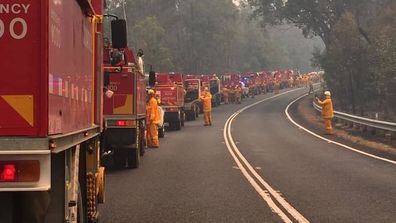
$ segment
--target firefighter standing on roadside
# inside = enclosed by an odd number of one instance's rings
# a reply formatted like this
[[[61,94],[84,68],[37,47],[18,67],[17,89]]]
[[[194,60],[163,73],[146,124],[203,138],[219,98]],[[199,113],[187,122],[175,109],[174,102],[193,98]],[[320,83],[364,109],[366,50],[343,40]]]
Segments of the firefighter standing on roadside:
[[[159,114],[158,103],[157,99],[155,98],[155,94],[154,90],[150,89],[151,90],[148,90],[149,99],[147,105],[146,125],[147,133],[147,144],[149,148],[159,148],[159,142],[157,125],[160,121],[161,118]]]
[[[242,87],[241,89],[240,85],[237,85],[236,89],[235,90],[236,103],[239,104],[241,104],[242,96]]]
[[[313,83],[312,78],[309,78],[308,80],[309,90],[308,94],[314,93]]]
[[[332,123],[331,123],[334,116],[333,106],[331,98],[331,92],[329,91],[325,91],[324,93],[325,97],[325,100],[321,101],[320,99],[316,97],[316,99],[319,104],[322,108],[322,116],[324,120],[325,130],[326,128],[326,134],[330,134],[329,135],[333,134],[333,132]]]
[[[205,87],[203,92],[201,94],[200,99],[202,103],[203,107],[204,117],[204,126],[211,126],[212,124],[211,109],[212,111],[212,96],[208,89],[208,87]]]
[[[235,86],[231,86],[229,89],[229,102],[233,104],[235,103]]]
[[[224,104],[229,104],[229,88],[228,90],[227,86],[224,86],[222,90],[222,92],[224,100]]]
[[[277,79],[275,79],[274,88],[275,94],[279,94],[280,86],[280,81]]]

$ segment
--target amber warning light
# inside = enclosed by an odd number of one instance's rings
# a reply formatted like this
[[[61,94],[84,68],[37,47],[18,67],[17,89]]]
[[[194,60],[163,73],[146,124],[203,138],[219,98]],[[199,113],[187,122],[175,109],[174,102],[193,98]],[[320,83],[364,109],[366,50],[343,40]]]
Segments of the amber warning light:
[[[0,161],[0,182],[35,182],[39,181],[40,175],[40,165],[39,161],[35,160],[18,160],[16,161]]]

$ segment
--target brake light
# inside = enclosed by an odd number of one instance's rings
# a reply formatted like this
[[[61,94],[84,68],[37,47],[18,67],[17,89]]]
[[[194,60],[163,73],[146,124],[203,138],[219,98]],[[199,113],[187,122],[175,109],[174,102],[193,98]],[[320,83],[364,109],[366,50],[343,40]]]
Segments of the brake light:
[[[135,127],[136,125],[136,121],[134,120],[118,120],[115,122],[115,126],[120,127]]]
[[[171,112],[178,112],[179,110],[179,108],[175,107],[170,107],[172,108],[167,108],[166,111]]]
[[[172,92],[174,89],[175,91],[175,87],[171,87]]]
[[[39,181],[40,177],[40,164],[38,160],[18,160],[14,161],[0,161],[0,182],[35,182]]]
[[[16,166],[13,164],[6,164],[8,165],[4,165],[2,173],[0,178],[7,182],[10,181],[15,181],[16,177]]]
[[[126,126],[126,121],[122,120],[118,120],[117,122],[116,120],[116,126]]]

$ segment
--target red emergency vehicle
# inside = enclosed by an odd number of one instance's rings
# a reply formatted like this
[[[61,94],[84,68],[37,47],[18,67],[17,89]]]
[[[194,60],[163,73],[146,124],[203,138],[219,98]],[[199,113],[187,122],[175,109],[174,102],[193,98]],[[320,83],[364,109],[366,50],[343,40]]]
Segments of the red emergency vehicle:
[[[102,0],[75,0],[59,1],[37,0],[2,0],[0,4],[0,51],[2,55],[0,65],[2,71],[0,93],[0,209],[1,222],[97,222],[99,214],[97,206],[104,201],[104,168],[100,166],[100,136],[102,128],[101,101],[103,91],[102,55]]]
[[[208,87],[209,90],[212,95],[212,106],[215,107],[219,106],[221,102],[221,95],[220,80],[215,73],[212,75],[201,75],[200,80],[201,78],[202,86],[204,87]]]
[[[186,92],[186,94],[184,100],[184,109],[186,116],[186,120],[194,120],[199,116],[200,104],[201,81],[201,80],[194,75],[185,75],[184,78],[184,84]]]
[[[178,73],[156,73],[156,84],[154,88],[158,97],[159,97],[161,107],[165,110],[164,119],[164,123],[171,129],[176,130],[180,130],[184,123],[185,116],[184,111],[184,104],[185,90],[183,84],[183,78],[182,74]]]
[[[259,76],[258,73],[254,72],[249,72],[242,75],[242,82],[243,82],[245,87],[248,88],[248,94],[253,97],[255,96],[253,95],[257,95],[261,93]]]
[[[105,89],[112,92],[114,94],[103,96],[105,128],[103,134],[102,148],[105,154],[113,158],[116,167],[121,168],[125,167],[130,168],[136,168],[139,166],[140,156],[144,154],[145,116],[146,118],[146,82],[145,75],[140,72],[136,61],[131,50],[127,48],[122,49],[104,48],[104,74],[105,78],[104,83]]]
[[[230,88],[239,85],[241,80],[241,75],[237,74],[230,74],[229,73],[221,75],[220,82],[221,80],[221,85]]]

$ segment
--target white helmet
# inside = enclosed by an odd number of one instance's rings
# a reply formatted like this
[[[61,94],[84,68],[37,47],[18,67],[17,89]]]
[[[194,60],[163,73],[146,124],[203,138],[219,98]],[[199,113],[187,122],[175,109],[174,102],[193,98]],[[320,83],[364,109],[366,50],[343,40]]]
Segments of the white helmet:
[[[326,96],[331,96],[331,92],[329,91],[325,91],[324,94]]]

